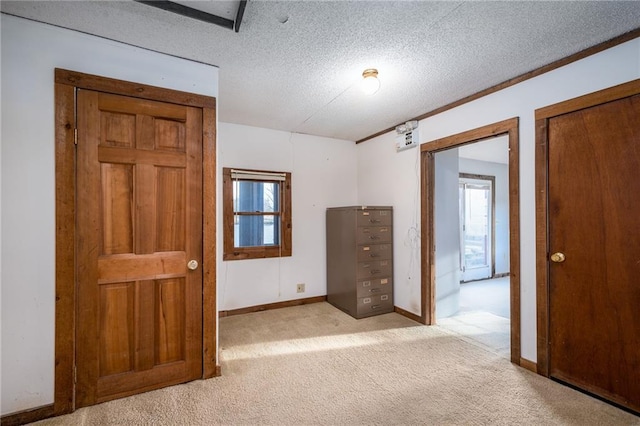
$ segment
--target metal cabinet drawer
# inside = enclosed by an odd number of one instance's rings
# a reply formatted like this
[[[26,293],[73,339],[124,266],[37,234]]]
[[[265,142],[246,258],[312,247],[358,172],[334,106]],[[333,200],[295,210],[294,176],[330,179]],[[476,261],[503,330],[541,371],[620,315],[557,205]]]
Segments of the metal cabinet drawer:
[[[392,248],[391,244],[376,244],[374,245],[363,245],[357,247],[357,261],[366,261],[382,259],[392,259]]]
[[[387,243],[390,243],[392,240],[392,233],[391,226],[373,226],[369,227],[358,227],[356,233],[356,240],[357,244]]]
[[[391,226],[392,224],[392,216],[390,210],[374,210],[364,211],[357,211],[357,226],[380,226],[384,225]]]
[[[375,315],[383,313],[393,312],[393,303],[391,294],[384,294],[361,298],[358,298],[357,307],[357,317],[362,317]]]
[[[356,278],[359,280],[370,278],[380,277],[391,276],[392,272],[392,260],[374,260],[376,261],[362,262],[358,262],[356,270]]]
[[[377,278],[368,280],[358,281],[357,284],[357,297],[359,298],[382,294],[387,293],[391,293],[392,289],[392,278],[388,277],[383,278]]]

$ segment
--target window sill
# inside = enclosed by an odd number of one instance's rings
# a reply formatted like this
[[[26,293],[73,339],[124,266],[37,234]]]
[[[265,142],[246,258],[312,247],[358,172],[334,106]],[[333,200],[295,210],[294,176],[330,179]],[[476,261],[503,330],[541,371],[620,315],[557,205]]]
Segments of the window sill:
[[[267,258],[288,257],[292,256],[291,249],[276,247],[252,247],[248,248],[239,248],[229,253],[225,252],[223,255],[223,260],[226,261],[238,260],[255,259]]]

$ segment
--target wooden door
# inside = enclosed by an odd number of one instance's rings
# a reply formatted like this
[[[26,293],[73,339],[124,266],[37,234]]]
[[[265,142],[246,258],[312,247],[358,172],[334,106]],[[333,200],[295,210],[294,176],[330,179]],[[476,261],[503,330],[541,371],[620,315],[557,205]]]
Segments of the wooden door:
[[[550,118],[547,123],[548,139],[548,176],[549,324],[549,375],[630,408],[640,411],[640,95],[634,95],[577,110]]]
[[[77,100],[78,124],[77,171],[77,313],[76,354],[77,376],[76,407],[84,406],[202,377],[202,275],[200,265],[193,271],[186,266],[191,259],[201,264],[202,254],[202,110],[198,108],[108,94],[87,90],[79,90]]]

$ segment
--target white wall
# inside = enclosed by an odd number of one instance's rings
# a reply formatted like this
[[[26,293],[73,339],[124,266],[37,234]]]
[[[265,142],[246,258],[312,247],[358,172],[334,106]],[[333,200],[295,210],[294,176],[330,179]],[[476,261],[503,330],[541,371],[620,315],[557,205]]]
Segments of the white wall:
[[[495,274],[508,273],[510,268],[509,261],[509,186],[508,165],[485,161],[481,161],[464,158],[459,158],[459,167],[460,173],[464,173],[491,176],[495,176],[495,186],[494,190],[495,198]]]
[[[434,205],[435,255],[435,305],[435,312],[436,318],[444,318],[456,314],[460,307],[460,279],[461,275],[460,262],[459,173],[459,160],[457,147],[434,154],[435,171]]]
[[[218,169],[219,182],[222,182],[222,167],[230,167],[292,172],[292,219],[293,225],[292,242],[293,256],[280,258],[222,261],[223,249],[218,250],[218,305],[220,310],[230,310],[245,307],[303,298],[326,295],[325,211],[327,207],[354,205],[357,199],[356,147],[353,142],[219,122],[218,133],[219,154]],[[218,191],[218,229],[222,231],[222,193]],[[296,293],[296,283],[306,283],[306,291],[302,294]],[[223,248],[223,233],[218,231],[218,247]]]
[[[53,403],[54,357],[55,222],[54,125],[54,67],[211,96],[218,96],[218,68],[164,55],[103,39],[2,14],[1,19],[2,132],[1,147],[1,216],[2,307],[1,414],[5,414]]]
[[[419,159],[420,151],[417,147],[403,151],[395,152],[395,132],[357,145],[358,156],[357,160],[358,174],[358,205],[385,205],[394,207],[394,246],[394,305],[419,315],[421,310],[420,301],[420,208],[420,166]]]
[[[420,142],[424,143],[513,117],[520,117],[520,154],[521,286],[521,351],[523,358],[536,361],[535,233],[535,189],[534,184],[535,140],[534,113],[535,109],[636,79],[640,77],[640,39],[636,39],[576,62],[421,121],[420,126]],[[359,204],[373,203],[390,204],[394,206],[396,236],[414,232],[419,206],[415,201],[415,190],[418,180],[413,174],[413,160],[416,150],[411,150],[397,154],[393,151],[395,132],[390,132],[358,145],[358,182]],[[416,251],[402,246],[402,238],[397,237],[394,270],[396,286],[394,295],[396,305],[416,314],[420,313],[420,295],[419,262],[407,262],[408,256]]]

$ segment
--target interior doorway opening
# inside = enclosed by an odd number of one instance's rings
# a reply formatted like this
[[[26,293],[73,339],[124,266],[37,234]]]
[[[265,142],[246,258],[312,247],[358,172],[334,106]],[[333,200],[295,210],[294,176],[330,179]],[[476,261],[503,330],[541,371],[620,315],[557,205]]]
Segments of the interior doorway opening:
[[[466,330],[472,335],[494,339],[501,333],[501,342],[483,341],[516,364],[520,364],[519,203],[518,119],[514,118],[424,144],[421,148],[422,194],[422,285],[424,309],[421,315],[425,323],[443,325],[457,314],[480,310],[500,324],[493,324],[499,330]],[[486,201],[477,204],[485,211],[478,214],[483,229],[472,238],[465,238],[470,222],[465,225],[461,218],[465,213],[459,202],[461,193],[466,189],[478,189]],[[476,296],[467,296],[467,291],[484,284],[491,287],[502,284],[503,294],[488,299],[502,300],[501,316],[484,308],[466,304],[467,300],[480,301]],[[478,276],[466,274],[474,260],[481,271]],[[458,328],[478,327],[478,318],[471,318],[471,324],[456,324]],[[469,187],[461,188],[460,173],[472,175],[469,181],[461,181]],[[496,179],[490,183],[480,182],[479,176],[492,176]],[[493,143],[502,149],[488,148]],[[475,201],[470,197],[466,197],[467,204]],[[506,277],[499,283],[491,280]],[[486,191],[490,187],[495,196]],[[486,170],[488,165],[497,170]]]
[[[435,154],[435,194],[436,280],[435,293],[437,324],[507,358],[510,353],[510,309],[509,264],[501,261],[499,271],[502,278],[494,280],[497,250],[502,258],[509,251],[508,230],[508,198],[509,190],[508,167],[509,150],[507,134],[480,140],[464,146],[451,148]],[[500,226],[499,238],[496,240],[496,225]],[[496,221],[497,210],[501,219]],[[457,225],[458,235],[453,232]]]

